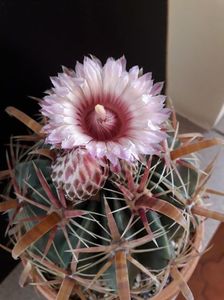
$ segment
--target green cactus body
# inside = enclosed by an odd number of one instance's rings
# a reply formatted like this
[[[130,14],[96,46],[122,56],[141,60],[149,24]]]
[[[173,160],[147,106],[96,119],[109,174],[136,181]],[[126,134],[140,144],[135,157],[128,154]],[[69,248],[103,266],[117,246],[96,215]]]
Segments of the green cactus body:
[[[113,176],[109,176],[105,184],[94,198],[85,201],[75,202],[66,199],[67,210],[85,212],[81,216],[67,218],[62,230],[61,225],[57,224],[54,236],[47,252],[46,247],[51,235],[51,230],[29,246],[27,250],[28,255],[32,253],[49,261],[61,268],[67,270],[73,276],[79,276],[85,279],[92,280],[103,266],[112,259],[111,265],[101,275],[96,283],[110,293],[117,293],[117,267],[113,258],[117,250],[116,247],[109,251],[93,251],[99,246],[108,247],[114,244],[111,235],[105,208],[106,199],[120,235],[121,248],[124,241],[131,242],[147,236],[147,232],[137,212],[132,210],[125,200],[125,196],[114,182]],[[41,181],[36,172],[35,167],[41,172],[47,183],[53,196],[59,201],[58,192],[51,179],[51,161],[45,158],[33,157],[17,164],[15,168],[15,177],[22,195],[30,200],[49,208],[46,211],[24,200],[23,209],[16,215],[16,222],[29,217],[29,221],[22,222],[22,229],[23,235],[37,224],[36,218],[52,212],[52,204]],[[175,221],[164,215],[149,209],[146,213],[147,222],[154,236],[153,240],[144,242],[140,245],[126,250],[135,260],[155,275],[166,269],[175,258],[174,243],[178,242],[178,237],[182,235],[184,231],[183,227],[175,223]],[[184,197],[184,190],[177,176],[171,176],[168,171],[164,171],[164,162],[156,156],[152,161],[150,179],[145,188],[156,194],[160,193],[162,199],[176,206],[180,211],[185,211],[185,204],[176,200],[170,188],[172,184],[180,186],[179,191]],[[187,180],[189,196],[194,192],[197,181],[197,173],[185,167],[178,167],[183,181]],[[144,273],[140,268],[127,260],[128,278],[131,290],[136,283],[136,278]],[[137,168],[132,176],[138,186],[146,167],[139,163]],[[78,248],[92,248],[90,252],[79,253],[71,250]],[[32,258],[33,263],[43,271],[46,267],[42,267],[41,262]],[[58,276],[50,270],[45,274],[46,278],[53,278]],[[157,283],[153,278],[148,278],[153,289]],[[92,288],[92,292],[99,297],[105,298],[102,294]],[[58,213],[63,215],[63,209],[53,208]],[[121,184],[126,186],[125,175],[121,179]],[[71,268],[75,260],[76,270]],[[132,225],[128,224],[132,217]]]

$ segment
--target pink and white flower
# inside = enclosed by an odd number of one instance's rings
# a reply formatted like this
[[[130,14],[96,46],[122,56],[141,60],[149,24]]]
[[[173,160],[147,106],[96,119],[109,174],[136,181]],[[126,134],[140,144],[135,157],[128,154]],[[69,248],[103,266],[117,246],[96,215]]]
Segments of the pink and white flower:
[[[120,158],[129,161],[137,159],[143,154],[156,154],[160,149],[160,142],[166,138],[166,134],[162,128],[169,115],[168,109],[164,107],[165,96],[159,94],[162,88],[162,83],[153,84],[151,77],[151,72],[141,75],[141,71],[137,65],[126,71],[126,59],[123,57],[117,60],[109,57],[103,66],[100,61],[94,57],[85,57],[83,64],[76,62],[75,71],[66,68],[56,77],[50,78],[54,86],[44,98],[41,104],[41,110],[43,115],[47,117],[49,123],[44,126],[44,131],[47,135],[46,142],[50,144],[54,147],[65,149],[74,149],[78,147],[85,147],[92,156],[100,160],[106,158],[111,162],[113,166],[117,165]]]

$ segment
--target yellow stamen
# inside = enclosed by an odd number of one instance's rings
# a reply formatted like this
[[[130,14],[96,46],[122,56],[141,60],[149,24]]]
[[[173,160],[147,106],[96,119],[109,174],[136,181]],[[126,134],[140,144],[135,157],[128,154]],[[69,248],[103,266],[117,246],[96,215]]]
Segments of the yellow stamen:
[[[106,111],[103,105],[97,104],[95,107],[95,112],[96,112],[100,119],[104,121],[106,118]]]

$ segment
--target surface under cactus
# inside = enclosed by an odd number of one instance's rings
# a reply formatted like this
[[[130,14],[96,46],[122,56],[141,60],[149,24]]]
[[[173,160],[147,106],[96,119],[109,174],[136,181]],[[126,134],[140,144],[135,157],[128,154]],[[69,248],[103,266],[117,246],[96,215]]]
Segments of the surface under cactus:
[[[205,140],[199,135],[182,135],[178,133],[178,126],[174,114],[170,121],[166,121],[166,129],[167,135],[160,144],[160,149],[149,154],[142,152],[138,159],[122,159],[121,154],[116,159],[107,152],[104,156],[93,155],[91,150],[82,145],[71,149],[64,149],[59,145],[52,147],[49,138],[47,143],[42,128],[46,128],[46,118],[39,123],[11,106],[6,111],[27,125],[34,132],[26,136],[14,137],[7,158],[8,170],[1,173],[2,178],[8,177],[10,183],[0,205],[0,211],[8,211],[9,219],[8,233],[13,244],[12,255],[15,259],[21,257],[25,267],[20,279],[20,285],[25,285],[31,278],[36,284],[50,287],[55,292],[55,299],[118,299],[122,300],[139,299],[150,299],[164,288],[174,279],[178,279],[179,285],[186,299],[192,299],[192,295],[181,273],[181,269],[191,260],[192,245],[202,216],[209,216],[222,221],[224,219],[221,213],[212,212],[203,207],[202,198],[206,190],[205,185],[212,169],[212,162],[202,173],[193,152],[221,143],[218,139]],[[92,113],[96,113],[100,125],[101,138],[105,136],[111,123],[106,124],[105,102],[101,101],[93,112],[88,116],[88,120],[96,122]],[[73,76],[67,69],[66,76]],[[114,131],[114,124],[110,130]]]

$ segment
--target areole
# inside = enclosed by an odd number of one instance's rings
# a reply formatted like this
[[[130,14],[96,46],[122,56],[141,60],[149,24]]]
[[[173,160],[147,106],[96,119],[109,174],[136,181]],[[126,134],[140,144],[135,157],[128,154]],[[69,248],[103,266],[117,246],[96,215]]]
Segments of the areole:
[[[191,255],[192,257],[188,263],[182,268],[181,272],[186,282],[189,280],[195,269],[200,258],[200,252],[202,247],[202,243],[204,234],[204,225],[203,220],[200,225],[197,227],[194,239]],[[44,282],[43,278],[40,276],[34,266],[33,272],[29,275],[32,282],[36,283],[35,287],[42,296],[48,300],[53,300],[57,299],[58,291],[55,290],[47,285],[47,282]],[[178,283],[176,280],[172,280],[162,291],[149,299],[150,300],[173,300],[178,295],[180,291]],[[25,266],[26,261],[23,259],[23,263]],[[99,300],[104,300],[103,299],[97,299]]]

